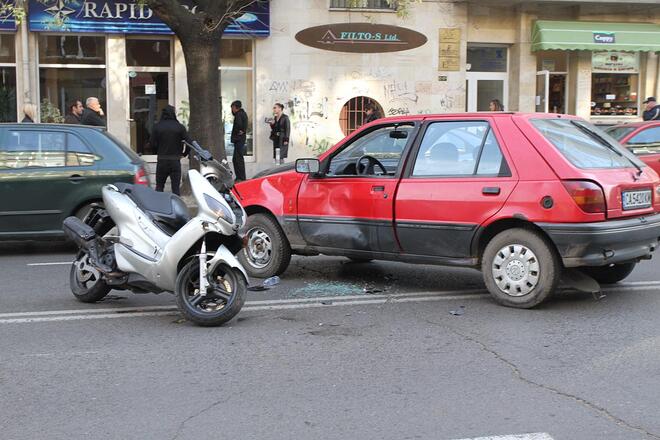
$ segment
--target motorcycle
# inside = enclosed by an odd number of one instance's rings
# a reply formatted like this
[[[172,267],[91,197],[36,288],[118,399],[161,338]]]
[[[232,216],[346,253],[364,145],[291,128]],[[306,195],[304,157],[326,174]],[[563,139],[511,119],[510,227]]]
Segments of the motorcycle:
[[[102,300],[111,289],[128,290],[137,293],[173,292],[179,309],[186,319],[200,326],[217,326],[230,321],[241,309],[245,300],[248,282],[247,273],[235,255],[243,249],[244,240],[239,232],[245,225],[246,213],[231,191],[234,181],[231,171],[226,160],[219,162],[196,142],[187,145],[200,161],[200,171],[193,169],[188,172],[191,189],[198,206],[198,213],[192,218],[184,201],[174,194],[158,192],[146,186],[118,183],[102,187],[103,205],[95,205],[83,220],[70,216],[62,222],[65,233],[80,249],[70,269],[70,285],[73,295],[82,302],[91,303]]]

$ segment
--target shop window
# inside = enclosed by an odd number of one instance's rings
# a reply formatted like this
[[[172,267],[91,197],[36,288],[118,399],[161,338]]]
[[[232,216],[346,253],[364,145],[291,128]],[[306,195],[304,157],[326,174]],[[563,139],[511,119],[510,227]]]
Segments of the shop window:
[[[68,103],[78,99],[84,103],[88,97],[96,97],[100,100],[102,108],[106,111],[106,69],[74,68],[40,68],[39,72],[40,78],[40,95],[42,122],[58,122],[67,112]]]
[[[396,7],[396,2],[392,1],[384,0],[330,0],[330,8],[345,9],[375,9],[394,10]]]
[[[17,109],[16,105],[17,101],[16,86],[15,46],[14,34],[0,34],[0,122],[17,122]]]
[[[105,37],[72,35],[39,35],[39,60],[40,64],[105,64],[106,59],[105,50]]]
[[[169,67],[171,64],[170,52],[171,44],[170,40],[154,39],[148,39],[126,38],[126,61],[128,66],[164,67]]]
[[[592,53],[592,83],[591,114],[607,116],[634,116],[638,115],[639,65],[639,54],[631,52],[618,52],[603,51]]]
[[[506,72],[508,60],[507,47],[493,46],[468,46],[467,51],[467,61],[469,68],[467,69],[471,72]]]
[[[367,104],[370,103],[374,104],[379,115],[379,117],[383,117],[384,113],[381,105],[375,100],[371,98],[363,96],[358,96],[345,103],[340,113],[340,119],[339,117],[340,126],[344,134],[347,135],[355,131],[364,124],[367,118],[365,113]]]
[[[254,155],[254,140],[253,136],[255,120],[254,107],[254,82],[253,59],[253,39],[223,39],[221,47],[220,76],[222,115],[226,152],[229,156],[233,155],[233,144],[229,141],[233,124],[233,117],[230,106],[233,101],[239,100],[248,117],[248,127],[246,145],[246,155],[250,156]]]
[[[568,72],[568,53],[565,51],[541,51],[537,53],[537,71],[562,72]]]

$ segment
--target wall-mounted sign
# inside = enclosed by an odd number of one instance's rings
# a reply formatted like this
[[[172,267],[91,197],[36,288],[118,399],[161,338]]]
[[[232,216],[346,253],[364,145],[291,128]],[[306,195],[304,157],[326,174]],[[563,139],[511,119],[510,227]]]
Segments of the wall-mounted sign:
[[[368,23],[340,23],[311,27],[298,32],[295,37],[298,42],[311,47],[338,52],[365,53],[377,53],[403,51],[419,47],[427,43],[427,38],[421,33],[401,27]]]
[[[15,0],[0,0],[0,30],[16,30],[16,23],[15,18],[13,14],[13,9],[12,9],[15,4]]]
[[[145,94],[148,95],[155,95],[156,93],[156,84],[145,84]]]
[[[145,5],[135,0],[79,0],[75,1],[55,0],[29,0],[29,27],[31,31],[66,32],[124,33],[139,34],[173,34],[168,26],[164,23]],[[268,36],[270,32],[269,1],[254,1],[246,10],[244,14],[226,28],[224,35],[233,35]],[[184,7],[195,11],[197,7],[191,1],[183,0]]]
[[[438,71],[460,71],[460,52],[461,30],[458,28],[441,28],[439,31],[439,56]]]
[[[611,32],[593,32],[593,37],[594,43],[601,44],[613,44],[616,42],[615,33]]]
[[[639,68],[639,52],[609,51],[594,51],[592,54],[592,72],[607,72],[630,73],[637,73]]]

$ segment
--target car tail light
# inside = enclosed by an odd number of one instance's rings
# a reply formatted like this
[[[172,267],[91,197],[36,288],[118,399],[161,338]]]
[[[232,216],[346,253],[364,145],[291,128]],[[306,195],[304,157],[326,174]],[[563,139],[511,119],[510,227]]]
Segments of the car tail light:
[[[150,184],[148,175],[144,167],[140,166],[138,168],[134,177],[134,182],[135,184],[146,185],[148,186]]]
[[[606,211],[605,198],[601,187],[594,183],[589,181],[579,181],[562,181],[563,185],[577,205],[585,212],[590,213],[603,213]]]

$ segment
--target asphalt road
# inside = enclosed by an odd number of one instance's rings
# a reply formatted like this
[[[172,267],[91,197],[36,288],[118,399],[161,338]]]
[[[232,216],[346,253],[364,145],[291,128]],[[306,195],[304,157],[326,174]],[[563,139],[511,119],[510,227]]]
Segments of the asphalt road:
[[[565,290],[543,306],[533,310],[516,310],[498,306],[487,296],[479,273],[475,271],[386,263],[352,264],[341,258],[296,258],[279,286],[266,292],[251,292],[249,302],[237,319],[223,328],[201,329],[180,319],[171,296],[112,292],[108,300],[94,305],[76,303],[68,289],[69,248],[51,244],[0,246],[0,437],[4,439],[365,439],[459,439],[532,433],[519,439],[660,439],[660,318],[660,280],[657,261],[643,262],[622,285],[605,290],[606,298],[596,301],[588,294]]]

